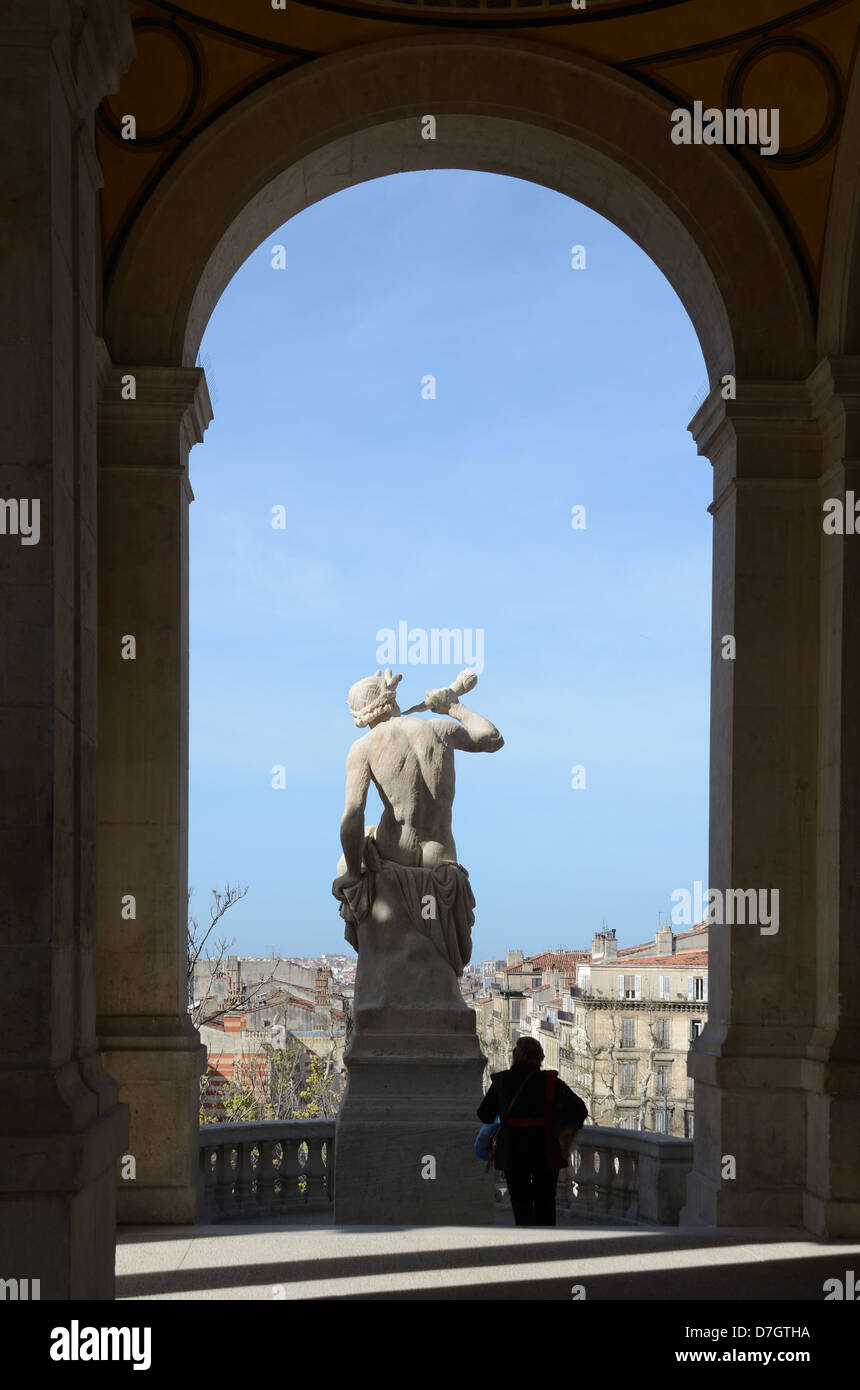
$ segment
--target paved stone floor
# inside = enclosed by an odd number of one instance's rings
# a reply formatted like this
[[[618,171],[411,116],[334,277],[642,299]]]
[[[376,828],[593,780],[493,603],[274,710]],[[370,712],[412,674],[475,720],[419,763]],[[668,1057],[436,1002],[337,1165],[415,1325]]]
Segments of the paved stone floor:
[[[793,1231],[672,1228],[608,1225],[563,1226],[553,1229],[514,1229],[509,1211],[503,1211],[492,1227],[335,1227],[315,1216],[274,1223],[161,1228],[121,1228],[117,1252],[117,1298],[122,1299],[455,1299],[530,1299],[571,1301],[573,1284],[582,1284],[587,1300],[758,1300],[823,1301],[823,1280],[860,1268],[860,1241],[824,1241]]]

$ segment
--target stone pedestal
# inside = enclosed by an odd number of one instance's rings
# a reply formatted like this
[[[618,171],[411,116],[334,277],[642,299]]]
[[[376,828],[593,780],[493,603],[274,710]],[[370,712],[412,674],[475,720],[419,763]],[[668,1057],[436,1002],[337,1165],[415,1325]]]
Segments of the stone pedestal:
[[[337,1225],[485,1225],[492,1224],[494,1178],[474,1156],[473,1145],[480,1123],[476,1116],[484,1065],[472,1018],[471,1038],[465,1030],[460,1034],[417,1034],[399,1039],[397,1050],[372,1052],[364,1047],[348,1056],[349,1080],[337,1124],[335,1165],[335,1221]]]
[[[345,1058],[349,1077],[337,1124],[335,1166],[335,1222],[339,1225],[485,1225],[492,1224],[494,1179],[473,1153],[485,1061],[478,1042],[475,1012],[463,1001],[455,973],[428,939],[396,919],[369,921],[358,928],[359,948],[353,1036]],[[385,903],[376,902],[373,918],[385,915]]]

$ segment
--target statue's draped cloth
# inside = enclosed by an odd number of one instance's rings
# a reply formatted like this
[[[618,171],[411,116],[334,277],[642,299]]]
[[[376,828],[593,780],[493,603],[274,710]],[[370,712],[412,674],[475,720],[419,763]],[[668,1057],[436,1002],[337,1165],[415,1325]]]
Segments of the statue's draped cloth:
[[[430,870],[420,865],[410,866],[381,859],[372,830],[365,838],[363,872],[360,882],[344,891],[339,911],[346,923],[345,938],[358,953],[359,947],[357,927],[370,915],[377,892],[378,876],[382,877],[391,897],[402,906],[403,922],[426,937],[449,964],[459,978],[471,957],[471,927],[474,922],[475,899],[470,885],[468,871],[458,863],[446,862]],[[428,897],[434,900],[430,905],[435,911],[435,916],[422,916],[422,908]]]

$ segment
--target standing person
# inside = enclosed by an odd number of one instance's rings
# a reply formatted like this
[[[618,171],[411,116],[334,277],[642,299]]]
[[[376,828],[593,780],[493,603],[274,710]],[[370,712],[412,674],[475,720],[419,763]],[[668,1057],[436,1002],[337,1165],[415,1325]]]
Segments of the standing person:
[[[556,1225],[556,1190],[560,1171],[568,1162],[552,1132],[553,1125],[579,1130],[587,1113],[584,1103],[553,1071],[541,1072],[544,1050],[534,1038],[521,1037],[514,1046],[511,1069],[492,1075],[492,1083],[477,1112],[483,1123],[492,1123],[498,1115],[501,1121],[495,1158],[495,1169],[503,1171],[510,1195],[516,1225]]]

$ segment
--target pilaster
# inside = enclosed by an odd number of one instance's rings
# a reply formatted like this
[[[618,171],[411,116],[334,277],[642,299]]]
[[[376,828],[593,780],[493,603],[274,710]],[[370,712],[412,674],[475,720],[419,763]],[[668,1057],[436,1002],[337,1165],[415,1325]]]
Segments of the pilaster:
[[[205,1050],[187,1012],[188,508],[192,497],[187,470],[188,454],[211,420],[211,406],[202,369],[111,366],[103,353],[99,433],[99,910],[98,1031],[105,1062],[131,1109],[130,1151],[136,1160],[136,1181],[120,1185],[118,1219],[153,1223],[193,1221],[197,1211],[199,1078],[205,1068]]]
[[[821,622],[818,793],[818,890],[816,1003],[819,1043],[809,1070],[810,1095],[807,1122],[807,1178],[804,1199],[805,1225],[815,1233],[836,1237],[856,1236],[860,1230],[860,1198],[856,1184],[860,1145],[860,808],[860,522],[844,520],[841,534],[823,530],[827,499],[860,499],[860,358],[825,358],[810,377],[810,394],[823,431],[824,457],[818,496],[818,532],[821,561]]]
[[[690,424],[700,452],[709,456],[714,467],[710,831],[710,887],[723,893],[752,889],[771,911],[778,900],[778,922],[712,925],[709,935],[710,1019],[688,1061],[696,1088],[695,1161],[683,1221],[723,1225],[801,1225],[806,1167],[807,1066],[816,1042],[816,874],[819,512],[820,432],[805,382],[738,382],[736,400],[724,400],[716,387]],[[735,1158],[734,1178],[723,1178],[724,1158]]]

